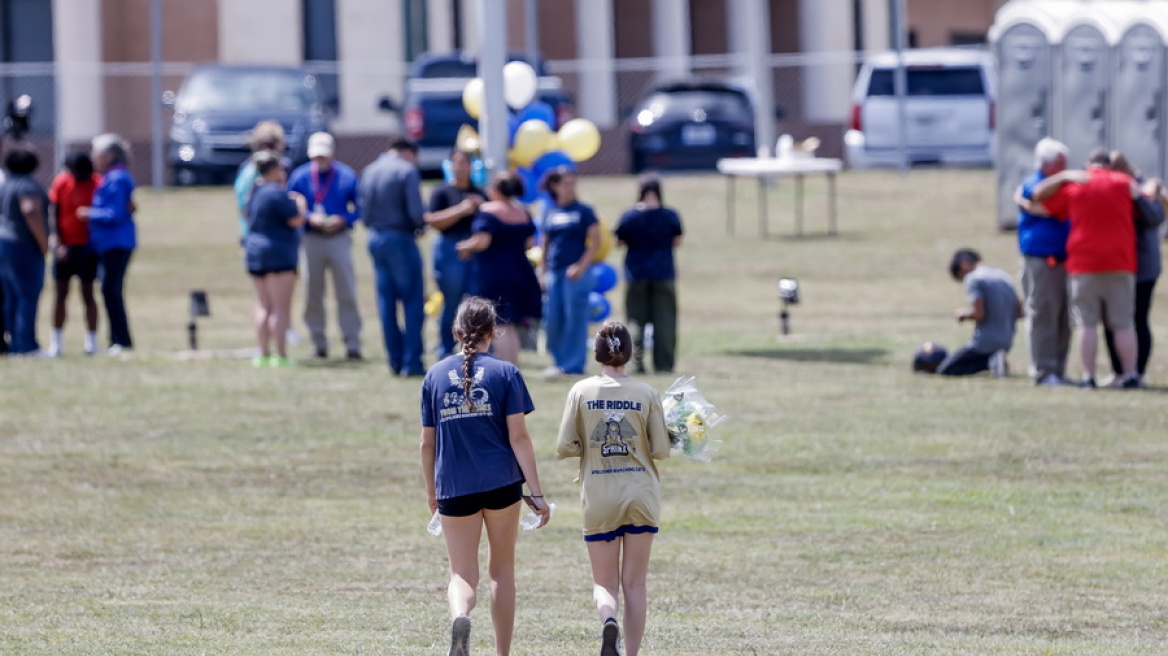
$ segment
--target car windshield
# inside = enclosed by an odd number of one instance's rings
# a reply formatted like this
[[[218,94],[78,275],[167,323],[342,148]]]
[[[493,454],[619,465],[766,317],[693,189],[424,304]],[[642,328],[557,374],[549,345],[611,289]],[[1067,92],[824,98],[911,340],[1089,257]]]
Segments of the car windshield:
[[[680,118],[689,119],[698,110],[703,110],[707,119],[728,120],[738,120],[748,122],[752,120],[749,104],[743,94],[734,91],[702,90],[684,90],[669,92],[657,92],[648,97],[642,104],[642,111],[649,111],[655,119],[668,118]]]
[[[305,112],[318,103],[315,79],[310,75],[294,71],[244,70],[216,69],[196,72],[185,83],[177,101],[177,108],[186,112],[212,111],[248,111],[252,110],[271,111]]]
[[[984,95],[985,91],[981,69],[977,67],[925,68],[914,69],[910,66],[907,71],[907,96],[935,96]],[[893,69],[875,69],[872,73],[868,91],[868,96],[891,96],[895,94]]]

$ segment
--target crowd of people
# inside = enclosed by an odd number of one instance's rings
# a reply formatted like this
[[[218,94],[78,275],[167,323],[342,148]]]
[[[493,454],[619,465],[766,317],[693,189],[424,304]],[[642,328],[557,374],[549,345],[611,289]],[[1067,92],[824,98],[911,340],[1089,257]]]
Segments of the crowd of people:
[[[491,615],[497,654],[510,654],[516,613],[515,550],[520,513],[524,500],[544,526],[550,518],[551,505],[544,497],[525,416],[536,410],[520,370],[490,351],[504,331],[493,302],[471,295],[458,305],[452,330],[461,351],[436,363],[424,377],[421,395],[421,461],[429,508],[439,519],[449,559],[448,608],[452,622],[450,656],[469,655],[470,613],[476,607],[479,578],[479,547],[484,528],[487,536]],[[633,355],[632,336],[623,324],[608,321],[593,337],[593,359],[602,367],[599,375],[578,381],[568,394],[559,432],[557,454],[561,458],[579,458],[585,542],[593,577],[592,595],[601,626],[601,656],[637,656],[645,630],[648,599],[646,581],[653,539],[660,525],[659,474],[654,461],[668,457],[671,448],[660,397],[652,387],[629,377],[625,370]],[[621,631],[617,616],[623,600],[624,651],[619,650]]]
[[[65,349],[62,337],[68,313],[67,302],[72,279],[77,277],[84,306],[86,330],[82,351],[90,356],[98,352],[98,309],[93,287],[98,280],[109,329],[108,353],[115,355],[133,347],[124,291],[127,270],[137,245],[133,178],[127,169],[129,145],[117,134],[103,134],[93,139],[90,152],[70,152],[65,161],[65,169],[55,176],[48,191],[33,177],[41,164],[35,150],[26,143],[11,144],[5,152],[3,180],[0,194],[0,353],[26,357],[58,357]],[[51,254],[54,297],[51,338],[47,349],[42,349],[36,331],[39,302],[45,285],[46,257]]]
[[[1006,374],[1006,355],[1013,343],[1015,320],[1026,318],[1031,361],[1028,373],[1039,386],[1078,385],[1089,389],[1104,385],[1128,389],[1143,387],[1153,342],[1148,320],[1155,284],[1161,272],[1161,228],[1168,194],[1160,180],[1144,180],[1120,152],[1095,149],[1082,170],[1067,170],[1068,148],[1050,138],[1041,140],[1035,148],[1036,170],[1023,182],[1014,197],[1019,207],[1018,237],[1022,260],[1022,299],[1017,297],[1006,273],[983,264],[978,253],[967,249],[956,252],[950,267],[953,277],[964,282],[970,306],[959,311],[956,318],[976,322],[972,340],[938,365],[937,374],[965,375],[988,370],[997,375]],[[1073,382],[1066,376],[1073,329],[1078,329],[1081,379]],[[1096,380],[1100,330],[1102,326],[1112,372],[1108,381]]]
[[[591,271],[601,240],[601,225],[594,210],[578,198],[576,173],[567,167],[551,170],[540,183],[547,200],[538,220],[520,199],[527,195],[523,180],[511,172],[499,172],[482,190],[471,180],[471,156],[456,150],[450,156],[452,178],[436,187],[424,204],[415,143],[400,137],[391,138],[388,150],[359,173],[336,159],[336,141],[327,133],[312,134],[307,143],[308,162],[286,175],[285,136],[278,123],[264,122],[253,130],[253,156],[240,168],[235,186],[248,272],[255,286],[256,367],[289,366],[286,338],[298,271],[305,273],[305,320],[316,358],[329,357],[324,301],[327,275],[331,277],[347,359],[361,360],[361,326],[352,256],[352,233],[358,220],[366,229],[385,353],[394,376],[424,376],[425,274],[418,238],[433,229],[432,275],[443,300],[433,352],[436,360],[460,351],[453,331],[456,308],[463,297],[476,296],[494,301],[499,319],[506,327],[491,341],[494,354],[516,365],[526,336],[542,327],[553,363],[542,373],[546,378],[583,374],[588,349],[589,297],[595,286]],[[626,248],[627,306],[636,337],[636,371],[645,372],[641,351],[646,325],[654,327],[653,366],[657,372],[671,372],[675,359],[677,324],[674,253],[683,232],[678,214],[662,205],[660,180],[642,179],[636,205],[621,217],[614,234]],[[534,265],[528,255],[538,239],[540,255]]]

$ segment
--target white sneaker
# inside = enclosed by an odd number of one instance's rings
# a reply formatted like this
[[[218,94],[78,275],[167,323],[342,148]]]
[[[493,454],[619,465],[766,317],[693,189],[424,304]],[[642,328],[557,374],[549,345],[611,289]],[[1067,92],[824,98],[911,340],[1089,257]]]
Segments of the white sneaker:
[[[553,380],[562,376],[565,372],[557,366],[553,365],[544,369],[541,375],[544,380]]]
[[[1053,373],[1048,373],[1036,382],[1036,386],[1049,387],[1056,387],[1066,385],[1067,383],[1065,379],[1057,374]]]
[[[59,345],[54,344],[49,347],[45,353],[46,357],[51,358],[58,358],[61,354],[61,350]]]
[[[107,349],[107,355],[112,356],[118,356],[122,354],[125,350],[121,345],[116,344],[111,346]]]
[[[87,344],[83,351],[85,355],[90,356],[97,354],[97,348],[95,344]]]

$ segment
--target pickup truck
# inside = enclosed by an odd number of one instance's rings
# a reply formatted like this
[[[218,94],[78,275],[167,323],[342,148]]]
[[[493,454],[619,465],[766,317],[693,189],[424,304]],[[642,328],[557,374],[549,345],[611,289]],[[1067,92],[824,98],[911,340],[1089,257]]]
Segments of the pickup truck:
[[[463,89],[468,81],[477,76],[477,61],[467,53],[455,52],[450,54],[423,54],[414,61],[409,76],[406,81],[404,98],[400,106],[396,106],[389,97],[382,97],[379,104],[380,110],[399,113],[407,136],[419,145],[418,166],[423,173],[430,174],[441,171],[441,165],[454,146],[458,130],[464,123],[478,129],[478,122],[467,113],[462,102]],[[557,77],[547,75],[543,61],[531,62],[538,75],[537,100],[548,103],[556,113],[556,129],[575,116],[570,96],[562,89],[562,81]],[[525,56],[511,54],[508,61],[528,61]]]

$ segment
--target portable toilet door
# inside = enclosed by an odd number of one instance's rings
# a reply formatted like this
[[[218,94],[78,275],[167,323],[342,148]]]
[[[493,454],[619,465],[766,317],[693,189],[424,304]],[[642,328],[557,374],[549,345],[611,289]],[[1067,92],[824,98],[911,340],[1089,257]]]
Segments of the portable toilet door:
[[[1074,26],[1067,31],[1058,49],[1057,78],[1057,94],[1054,129],[1055,137],[1064,142],[1070,150],[1069,166],[1075,169],[1084,165],[1092,149],[1109,146],[1109,139],[1110,48],[1104,33],[1094,24],[1085,22]]]
[[[1053,51],[1047,34],[1034,23],[1020,22],[1009,27],[1001,33],[996,42],[996,62],[998,78],[996,105],[998,226],[1002,228],[1015,228],[1019,210],[1013,199],[1014,191],[1034,169],[1033,152],[1038,140],[1051,135],[1053,64]]]
[[[1163,40],[1156,28],[1144,23],[1137,23],[1123,34],[1114,54],[1113,75],[1112,146],[1125,154],[1131,164],[1145,176],[1159,178],[1163,177],[1163,132],[1165,53]]]

